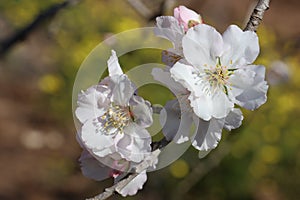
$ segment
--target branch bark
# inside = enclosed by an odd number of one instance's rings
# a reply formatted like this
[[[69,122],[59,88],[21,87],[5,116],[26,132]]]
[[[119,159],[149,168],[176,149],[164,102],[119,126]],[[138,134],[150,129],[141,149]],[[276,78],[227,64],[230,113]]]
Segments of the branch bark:
[[[259,0],[251,15],[249,20],[244,30],[245,31],[256,31],[261,22],[263,18],[264,12],[269,9],[270,0]]]
[[[23,28],[18,31],[10,37],[1,42],[0,43],[0,55],[4,54],[11,48],[19,42],[25,40],[27,36],[31,33],[42,24],[47,20],[53,18],[59,11],[68,6],[77,4],[80,0],[67,0],[63,2],[58,4],[56,4],[51,6],[45,10],[40,12],[40,14],[36,16],[36,18],[30,23]]]

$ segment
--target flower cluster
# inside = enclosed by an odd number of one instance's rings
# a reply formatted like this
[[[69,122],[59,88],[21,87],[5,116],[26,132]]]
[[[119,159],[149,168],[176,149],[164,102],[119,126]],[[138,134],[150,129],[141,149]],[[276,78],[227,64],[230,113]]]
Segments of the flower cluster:
[[[116,179],[125,172],[131,172],[134,167],[144,160],[151,151],[151,137],[146,128],[152,124],[152,109],[149,102],[140,97],[135,94],[135,86],[122,71],[117,58],[116,53],[112,50],[112,55],[108,61],[109,76],[97,84],[80,93],[78,97],[78,106],[75,112],[76,116],[82,125],[81,129],[77,136],[79,142],[84,150],[80,159],[82,167],[83,174],[90,178],[100,180],[109,176]],[[134,179],[138,184],[129,185],[118,192],[124,196],[135,194],[142,186],[147,178],[146,173],[144,172]]]
[[[176,99],[168,101],[160,113],[160,120],[163,127],[162,131],[168,141],[173,141],[177,143],[191,142],[192,146],[198,150],[200,159],[208,154],[212,149],[216,148],[221,138],[223,129],[231,130],[237,128],[242,124],[243,116],[238,106],[251,110],[256,109],[266,102],[268,86],[265,80],[265,70],[264,66],[252,64],[259,54],[259,45],[258,38],[255,32],[243,31],[235,25],[230,25],[222,35],[213,27],[203,23],[201,16],[195,12],[183,6],[174,9],[174,16],[161,16],[156,19],[155,35],[165,38],[173,43],[173,48],[163,51],[161,60],[167,65],[164,69],[154,68],[152,72],[153,77],[172,91]],[[117,183],[129,173],[135,173],[137,168],[143,161],[147,161],[152,151],[151,147],[152,139],[146,128],[150,127],[153,122],[151,104],[136,94],[136,87],[123,72],[119,64],[116,52],[112,50],[112,54],[107,63],[109,75],[99,83],[78,94],[77,108],[75,114],[81,125],[77,135],[78,141],[84,150],[80,159],[83,175],[96,180],[101,180],[108,177],[113,177]],[[116,191],[124,196],[133,195],[141,188],[147,179],[146,170],[145,169],[128,184]],[[150,168],[155,168],[156,160],[152,160]]]
[[[260,65],[252,65],[259,53],[259,47],[258,38],[255,32],[247,31],[243,32],[240,28],[234,25],[229,26],[222,35],[211,26],[202,23],[201,17],[193,11],[182,6],[174,10],[174,17],[158,17],[156,32],[157,36],[169,39],[175,47],[163,53],[163,60],[169,66],[164,69],[154,69],[152,72],[154,78],[170,88],[177,98],[176,100],[170,101],[166,104],[165,109],[162,113],[162,123],[165,124],[163,131],[166,137],[173,140],[178,143],[190,141],[194,147],[200,151],[199,156],[201,157],[217,146],[221,138],[222,128],[229,130],[237,128],[241,125],[243,119],[242,112],[235,105],[243,107],[250,110],[254,110],[267,101],[266,93],[268,88],[265,78],[265,68]],[[195,125],[196,129],[192,131],[192,123]],[[200,20],[195,22],[195,18]]]

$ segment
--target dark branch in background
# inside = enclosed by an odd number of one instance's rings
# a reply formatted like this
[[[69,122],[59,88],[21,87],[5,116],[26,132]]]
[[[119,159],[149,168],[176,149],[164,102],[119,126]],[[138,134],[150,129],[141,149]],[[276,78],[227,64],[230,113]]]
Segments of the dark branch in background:
[[[270,0],[259,0],[251,15],[249,20],[244,30],[245,31],[256,31],[259,25],[263,18],[264,12],[269,9]]]
[[[175,0],[167,0],[157,1],[158,5],[159,3],[159,8],[156,10],[150,9],[144,4],[142,0],[127,0],[127,1],[132,8],[147,21],[151,21],[155,20],[157,16],[159,16],[164,15],[164,14],[168,9],[169,7],[173,5],[173,1]]]
[[[4,54],[11,48],[16,44],[21,41],[25,40],[28,36],[30,34],[37,28],[49,19],[53,18],[59,11],[68,6],[77,4],[80,0],[67,0],[63,2],[58,4],[53,5],[45,10],[40,12],[33,21],[26,26],[20,30],[18,31],[10,37],[1,42],[0,43],[0,56]]]

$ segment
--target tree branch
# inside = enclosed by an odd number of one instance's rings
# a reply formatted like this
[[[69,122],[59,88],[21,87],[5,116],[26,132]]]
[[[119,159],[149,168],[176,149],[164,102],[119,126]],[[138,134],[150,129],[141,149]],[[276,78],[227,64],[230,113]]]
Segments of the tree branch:
[[[68,6],[77,4],[80,0],[67,0],[63,2],[58,4],[56,4],[51,6],[45,10],[40,12],[33,21],[20,30],[18,31],[10,37],[0,42],[0,55],[2,55],[5,53],[16,44],[21,41],[25,40],[27,36],[31,33],[44,22],[49,19],[53,18],[59,11]]]
[[[270,0],[259,0],[251,15],[249,20],[244,30],[245,31],[256,31],[259,25],[263,18],[264,12],[269,9]]]

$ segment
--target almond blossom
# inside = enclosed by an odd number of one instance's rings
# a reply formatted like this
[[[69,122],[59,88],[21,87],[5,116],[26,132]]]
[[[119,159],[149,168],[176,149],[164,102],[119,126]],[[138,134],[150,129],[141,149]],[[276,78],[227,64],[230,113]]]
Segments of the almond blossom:
[[[229,26],[222,36],[213,27],[204,24],[200,24],[188,30],[186,34],[182,39],[182,43],[184,58],[174,64],[170,71],[172,78],[179,83],[190,92],[188,98],[195,114],[202,119],[207,121],[213,118],[220,119],[225,118],[232,110],[236,104],[247,109],[254,110],[267,101],[266,95],[268,86],[265,80],[265,70],[264,66],[258,65],[252,65],[259,53],[259,47],[258,38],[255,32],[249,31],[243,32],[241,29],[234,25]]]
[[[190,92],[179,83],[173,80],[169,71],[171,69],[168,67],[164,70],[157,68],[153,68],[152,74],[155,80],[159,81],[169,88],[175,95],[177,99],[168,101],[160,114],[161,122],[164,126],[163,129],[163,133],[168,140],[172,140],[176,143],[180,144],[184,142],[190,141],[194,147],[199,151],[199,157],[202,158],[213,149],[216,148],[221,138],[223,128],[230,130],[237,128],[241,125],[243,118],[241,111],[234,107],[227,116],[220,119],[212,118],[208,121],[203,120],[196,115],[190,105],[190,100],[188,99]],[[193,130],[193,124],[195,127]]]
[[[146,128],[152,124],[152,109],[149,102],[140,97],[135,94],[135,86],[122,71],[117,58],[116,53],[112,50],[112,55],[108,61],[108,66],[109,76],[104,79],[98,84],[92,86],[78,95],[78,106],[75,112],[76,116],[82,125],[80,130],[77,135],[78,141],[84,150],[80,160],[81,161],[83,174],[94,179],[99,180],[105,177],[112,177],[117,178],[125,172],[131,172],[134,167],[145,159],[151,151],[151,137]],[[137,176],[133,182],[118,192],[124,196],[135,194],[143,185],[147,178],[145,171]]]

